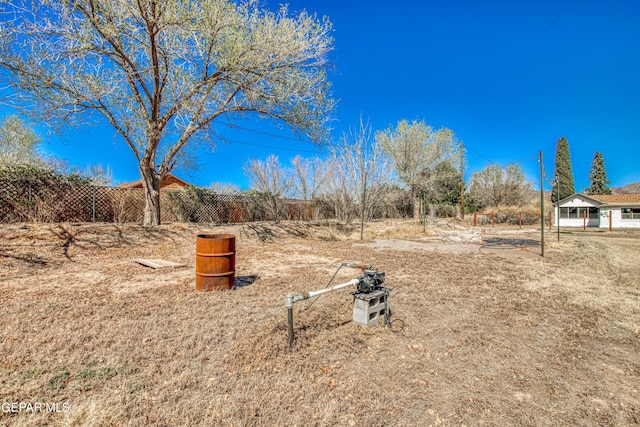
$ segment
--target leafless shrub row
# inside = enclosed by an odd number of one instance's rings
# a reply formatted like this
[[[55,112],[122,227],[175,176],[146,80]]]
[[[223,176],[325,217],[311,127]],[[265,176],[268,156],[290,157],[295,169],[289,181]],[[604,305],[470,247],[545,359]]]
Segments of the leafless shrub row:
[[[475,214],[475,222],[479,225],[496,224],[519,225],[521,220],[522,225],[531,225],[540,224],[540,208],[535,206],[516,207],[514,206],[501,206]]]

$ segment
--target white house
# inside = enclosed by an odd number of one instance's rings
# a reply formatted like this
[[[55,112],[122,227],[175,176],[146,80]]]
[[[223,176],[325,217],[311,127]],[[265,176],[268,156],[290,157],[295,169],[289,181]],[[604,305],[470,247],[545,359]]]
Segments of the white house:
[[[576,193],[563,199],[558,203],[554,204],[554,225],[558,226],[558,218],[562,227],[583,227],[586,223],[586,227],[615,228],[640,228],[640,194],[587,195]]]

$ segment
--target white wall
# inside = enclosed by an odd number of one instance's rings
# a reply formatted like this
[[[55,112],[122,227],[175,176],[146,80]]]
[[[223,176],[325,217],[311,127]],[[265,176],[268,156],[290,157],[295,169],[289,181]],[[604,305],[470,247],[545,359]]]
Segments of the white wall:
[[[613,229],[626,228],[640,228],[640,219],[622,219],[621,207],[615,207],[613,208],[601,209],[600,228],[609,228],[609,217],[611,214],[611,224]]]
[[[576,207],[587,208],[596,206],[595,204],[577,197],[562,204],[559,208],[567,208]],[[584,218],[560,218],[560,227],[584,227]],[[598,227],[601,222],[598,218],[587,218],[587,227]],[[557,222],[559,217],[558,212],[558,207],[554,206],[553,225],[557,227],[558,223]]]

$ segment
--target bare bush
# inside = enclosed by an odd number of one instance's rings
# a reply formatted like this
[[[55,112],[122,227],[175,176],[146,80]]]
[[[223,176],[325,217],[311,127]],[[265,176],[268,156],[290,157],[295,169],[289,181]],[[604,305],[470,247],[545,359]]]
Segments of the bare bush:
[[[331,153],[327,161],[327,175],[320,192],[320,198],[326,203],[333,206],[335,217],[345,222],[349,222],[359,215],[364,204],[365,221],[372,219],[375,212],[382,203],[390,188],[393,172],[390,159],[385,153],[378,141],[372,138],[371,127],[361,119],[358,129],[352,129],[343,135],[340,141],[331,147]]]
[[[314,199],[317,195],[318,190],[324,182],[327,174],[325,161],[317,157],[309,158],[304,158],[299,155],[291,160],[293,168],[292,185],[295,197],[305,200]]]
[[[527,182],[524,172],[518,164],[507,165],[504,169],[497,164],[493,164],[480,171],[473,174],[471,178],[470,194],[475,203],[482,209],[487,207],[506,206],[524,206],[531,202],[533,191],[531,183]]]
[[[532,206],[524,207],[519,207],[511,206],[509,207],[499,207],[495,212],[495,221],[500,224],[519,225],[520,223],[520,215],[522,215],[522,225],[532,225],[540,223],[540,210]]]
[[[291,194],[293,183],[292,172],[281,166],[277,155],[269,155],[265,161],[253,159],[249,160],[244,166],[245,176],[248,178],[252,192],[249,193],[250,199],[256,210],[264,210],[266,214],[275,220],[283,219],[285,215],[283,199]]]
[[[433,217],[446,218],[453,218],[457,216],[459,211],[458,206],[449,204],[429,204],[427,208],[429,209],[429,216]]]
[[[142,192],[135,189],[115,189],[109,192],[112,204],[111,206],[113,214],[113,222],[118,223],[129,223],[138,222],[141,217],[141,213],[144,206],[144,198]]]
[[[533,225],[540,224],[540,208],[532,205],[520,207],[514,206],[501,206],[487,210],[481,213],[476,213],[476,220],[477,225],[489,225],[493,223],[498,224],[519,225],[522,217],[522,225]]]

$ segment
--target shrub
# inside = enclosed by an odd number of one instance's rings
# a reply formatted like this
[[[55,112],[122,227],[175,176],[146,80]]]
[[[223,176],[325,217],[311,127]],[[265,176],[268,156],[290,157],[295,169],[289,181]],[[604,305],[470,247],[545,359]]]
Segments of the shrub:
[[[0,214],[1,221],[25,221],[48,222],[73,221],[82,220],[86,217],[86,207],[91,208],[91,203],[82,202],[82,198],[91,198],[91,192],[73,191],[89,184],[90,180],[76,174],[66,174],[53,169],[40,166],[13,164],[1,164],[0,169],[0,204],[3,208]]]

